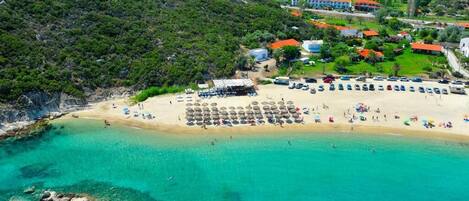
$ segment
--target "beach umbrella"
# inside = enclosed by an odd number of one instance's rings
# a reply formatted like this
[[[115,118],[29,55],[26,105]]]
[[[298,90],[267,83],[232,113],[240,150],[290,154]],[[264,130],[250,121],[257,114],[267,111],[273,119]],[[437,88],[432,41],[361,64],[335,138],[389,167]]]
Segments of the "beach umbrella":
[[[286,118],[290,118],[291,115],[287,113],[288,114],[283,114],[283,117]]]
[[[298,113],[294,113],[291,115],[295,118],[299,118],[299,114]]]
[[[230,110],[234,110],[237,109],[233,106],[230,106],[229,108]]]
[[[265,101],[264,101],[260,103],[263,105],[267,105],[269,103]]]
[[[285,109],[287,108],[283,105],[279,106],[279,109]]]
[[[244,108],[240,106],[238,106],[237,109],[239,110],[243,110]]]
[[[197,116],[194,118],[198,121],[201,121],[203,119],[202,116]]]
[[[256,118],[258,119],[262,119],[265,118],[261,115],[256,115]]]
[[[260,110],[260,107],[258,106],[254,106],[253,109],[256,110]]]
[[[238,118],[236,115],[231,115],[230,118],[234,120]]]
[[[224,107],[219,108],[222,110],[226,110],[227,108],[223,106]]]
[[[214,115],[213,117],[212,115],[212,119],[217,120],[221,119],[220,118],[218,115]]]
[[[218,115],[219,114],[218,111],[212,111],[211,114],[214,115]]]
[[[263,105],[263,110],[270,110],[270,107],[266,105],[264,107]]]
[[[254,113],[252,112],[254,111],[250,110],[246,112],[248,115],[252,115]]]
[[[256,101],[253,101],[252,104],[253,105],[257,105],[260,104]]]
[[[186,111],[194,111],[194,109],[190,107],[188,107],[187,106]]]
[[[289,112],[292,113],[296,113],[296,109],[289,109]]]
[[[246,106],[245,109],[250,109],[248,110],[252,109],[252,106],[248,105],[250,106]]]
[[[269,104],[274,105],[275,105],[275,101],[270,101]]]
[[[272,106],[270,106],[272,107],[269,109],[274,110],[278,109],[278,107],[274,105]]]
[[[208,103],[205,103],[205,102],[201,105],[204,106],[208,106]]]
[[[197,107],[193,109],[196,110],[194,111],[200,112],[203,110],[199,107]]]
[[[195,105],[193,106],[198,106],[196,107],[201,106],[201,104],[197,102],[193,104]]]
[[[233,124],[239,124],[240,122],[239,121],[235,119],[235,120],[232,121]]]
[[[293,101],[287,101],[287,104],[293,104]]]
[[[257,114],[261,114],[263,113],[259,110],[255,110],[254,113]]]
[[[282,105],[286,104],[282,101],[278,101],[277,104]]]
[[[210,109],[208,107],[204,107],[203,110],[205,112],[210,112]]]
[[[194,105],[191,103],[187,103],[186,106],[190,107],[190,106]]]
[[[235,115],[238,114],[234,111],[230,111],[230,115]]]
[[[243,111],[239,111],[238,114],[240,115],[244,115],[246,113]]]
[[[212,103],[209,105],[213,106],[217,106],[217,103]]]

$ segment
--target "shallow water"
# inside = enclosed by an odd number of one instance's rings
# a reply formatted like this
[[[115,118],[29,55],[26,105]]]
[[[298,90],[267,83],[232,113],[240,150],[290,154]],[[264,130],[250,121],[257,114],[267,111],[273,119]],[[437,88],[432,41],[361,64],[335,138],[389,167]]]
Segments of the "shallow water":
[[[193,200],[208,201],[231,200],[281,201],[286,200],[353,200],[469,200],[469,147],[464,143],[386,135],[329,134],[306,133],[239,134],[232,137],[223,135],[195,135],[167,134],[122,127],[103,128],[102,122],[83,120],[56,123],[55,128],[39,138],[16,142],[4,142],[0,144],[0,200],[7,199],[15,193],[22,194],[22,190],[34,184],[54,189],[92,194],[104,200],[159,200],[178,201]]]

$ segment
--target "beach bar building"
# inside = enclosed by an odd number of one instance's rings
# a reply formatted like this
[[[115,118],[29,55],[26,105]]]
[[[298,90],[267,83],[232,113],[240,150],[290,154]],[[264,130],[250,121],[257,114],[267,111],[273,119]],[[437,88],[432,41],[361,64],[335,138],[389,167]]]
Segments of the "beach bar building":
[[[219,80],[213,80],[214,90],[221,94],[230,95],[247,95],[247,94],[255,92],[254,84],[252,80],[250,79],[221,79]]]
[[[263,61],[268,60],[268,50],[264,48],[259,48],[257,49],[253,49],[249,51],[249,55],[253,57],[254,57],[254,58],[256,62],[259,61]]]

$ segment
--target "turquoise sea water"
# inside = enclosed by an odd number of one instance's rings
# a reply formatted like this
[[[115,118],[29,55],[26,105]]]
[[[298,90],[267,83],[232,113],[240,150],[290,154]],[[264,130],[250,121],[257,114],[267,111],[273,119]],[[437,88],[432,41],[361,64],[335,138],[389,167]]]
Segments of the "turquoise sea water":
[[[410,200],[469,200],[469,146],[465,143],[387,135],[378,135],[298,133],[240,134],[231,136],[221,135],[185,135],[167,134],[122,127],[103,128],[102,122],[81,120],[77,121],[56,123],[55,129],[38,138],[17,142],[0,143],[0,200],[6,200],[17,191],[20,195],[23,189],[34,184],[48,188],[92,194],[106,200],[220,201],[225,200],[253,201],[356,200]]]

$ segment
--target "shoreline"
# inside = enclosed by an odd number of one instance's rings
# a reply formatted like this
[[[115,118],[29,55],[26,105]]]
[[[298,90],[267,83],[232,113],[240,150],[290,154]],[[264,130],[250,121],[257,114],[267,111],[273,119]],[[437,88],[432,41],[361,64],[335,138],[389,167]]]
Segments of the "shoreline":
[[[461,142],[469,142],[469,135],[429,130],[429,131],[413,129],[397,128],[381,126],[359,125],[351,125],[335,123],[333,124],[323,123],[317,124],[313,123],[297,124],[283,125],[283,127],[276,125],[239,126],[225,127],[209,127],[206,129],[199,127],[190,127],[177,125],[173,125],[161,123],[157,124],[150,124],[137,121],[133,121],[115,118],[116,119],[105,119],[112,125],[123,126],[128,128],[139,129],[150,132],[160,132],[177,136],[186,135],[217,135],[221,136],[253,134],[260,135],[268,135],[287,132],[308,132],[325,134],[332,133],[360,134],[375,135],[384,135],[410,137],[414,137],[427,139],[446,140]],[[102,117],[97,116],[91,117],[91,116],[76,118],[72,117],[71,114],[51,121],[53,122],[72,121],[75,119],[83,120],[102,121],[106,120]]]

